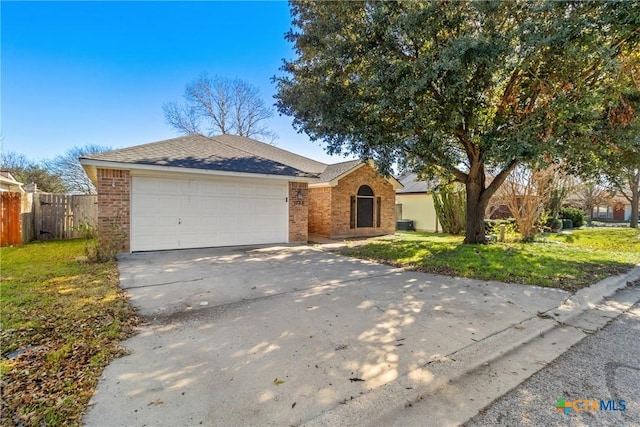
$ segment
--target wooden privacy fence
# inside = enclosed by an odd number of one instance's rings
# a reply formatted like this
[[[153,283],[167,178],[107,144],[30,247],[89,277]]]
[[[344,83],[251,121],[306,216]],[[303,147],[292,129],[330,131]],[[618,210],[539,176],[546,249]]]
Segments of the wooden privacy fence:
[[[95,225],[97,221],[97,195],[72,195],[40,193],[34,196],[33,205],[33,214],[34,234],[33,238],[40,240],[57,239],[69,239],[83,237],[80,225],[87,224]]]
[[[21,213],[22,203],[22,194],[14,192],[1,192],[0,195],[1,219],[0,232],[0,245],[3,246],[18,244],[22,243]]]
[[[27,243],[33,240],[70,239],[83,237],[82,225],[96,226],[97,220],[97,195],[74,195],[39,193],[0,192],[1,209],[0,242],[2,246]]]

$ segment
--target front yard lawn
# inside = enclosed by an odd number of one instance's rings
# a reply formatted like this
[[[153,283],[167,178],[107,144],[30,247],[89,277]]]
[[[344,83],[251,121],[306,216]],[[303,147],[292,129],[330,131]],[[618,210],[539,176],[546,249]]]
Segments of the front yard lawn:
[[[533,243],[495,243],[484,245],[462,245],[463,237],[435,233],[399,232],[394,239],[372,241],[364,245],[345,249],[339,252],[347,255],[431,273],[559,288],[573,292],[609,276],[622,273],[640,263],[640,230],[627,229],[593,229],[575,230],[567,234],[552,234],[541,236]]]
[[[135,314],[118,285],[118,274],[115,262],[100,264],[89,263],[83,259],[85,240],[36,243],[0,249],[0,297],[1,315],[0,322],[1,418],[1,425],[78,425],[104,367],[113,359],[125,352],[117,343],[132,334],[137,320]],[[16,358],[14,353],[27,350]]]

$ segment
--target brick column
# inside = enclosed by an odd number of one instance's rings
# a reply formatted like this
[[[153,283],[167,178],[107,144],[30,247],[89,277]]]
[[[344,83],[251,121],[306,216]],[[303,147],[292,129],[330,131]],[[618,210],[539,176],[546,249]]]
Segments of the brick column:
[[[309,206],[308,197],[308,184],[299,182],[289,182],[289,243],[307,243],[308,239],[308,210]]]
[[[130,172],[126,170],[103,169],[97,168],[98,215],[98,221],[97,225],[100,232],[110,236],[113,239],[122,240],[121,247],[121,252],[130,252]]]

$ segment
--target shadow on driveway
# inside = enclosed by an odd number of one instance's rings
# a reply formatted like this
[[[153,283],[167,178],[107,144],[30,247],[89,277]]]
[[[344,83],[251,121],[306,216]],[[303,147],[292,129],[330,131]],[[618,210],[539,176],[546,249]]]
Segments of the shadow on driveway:
[[[119,259],[121,286],[127,290],[132,302],[149,321],[136,336],[123,343],[132,353],[111,363],[105,370],[84,420],[87,425],[298,425],[338,406],[366,398],[368,392],[406,375],[416,389],[434,380],[429,364],[560,304],[568,296],[566,292],[519,285],[462,279],[406,271],[325,252],[306,246],[299,247],[227,248],[132,254]]]

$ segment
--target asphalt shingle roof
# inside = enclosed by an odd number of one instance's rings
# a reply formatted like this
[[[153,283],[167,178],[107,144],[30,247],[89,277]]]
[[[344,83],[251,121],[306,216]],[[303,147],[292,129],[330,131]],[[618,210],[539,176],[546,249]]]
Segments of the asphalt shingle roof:
[[[197,169],[252,173],[268,174],[299,177],[306,176],[314,177],[319,175],[318,167],[313,160],[298,156],[273,146],[241,137],[229,138],[214,137],[210,138],[199,135],[191,135],[182,137],[120,149],[85,157],[87,159],[123,163],[180,167]]]
[[[212,139],[243,150],[252,154],[277,161],[295,168],[302,171],[315,174],[319,174],[323,172],[328,165],[277,147],[275,146],[240,136],[226,134],[212,137]]]
[[[199,135],[190,135],[181,137],[130,147],[84,157],[84,159],[144,165],[168,166],[221,171],[267,174],[286,176],[319,178],[318,182],[328,182],[360,164],[360,159],[328,165],[258,141],[235,135],[222,135],[211,137]]]
[[[325,167],[320,176],[320,182],[329,182],[347,172],[361,164],[363,162],[360,160],[351,160],[353,161],[348,161],[329,165]]]
[[[423,181],[419,180],[417,174],[413,173],[407,173],[399,177],[398,181],[405,187],[396,191],[396,192],[400,194],[405,193],[425,193],[434,189],[437,184],[435,180],[426,181],[422,180]]]

